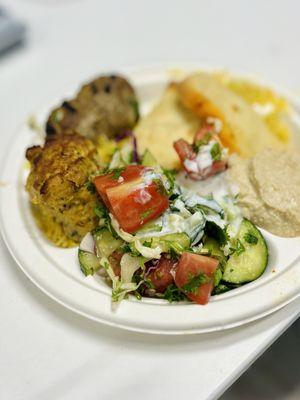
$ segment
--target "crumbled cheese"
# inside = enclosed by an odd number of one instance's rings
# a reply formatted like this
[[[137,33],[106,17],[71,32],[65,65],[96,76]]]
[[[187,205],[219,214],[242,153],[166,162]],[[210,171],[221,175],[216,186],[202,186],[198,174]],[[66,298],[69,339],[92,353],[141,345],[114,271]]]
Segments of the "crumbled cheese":
[[[199,172],[199,169],[198,164],[196,159],[191,160],[187,159],[184,160],[184,165],[187,171],[197,173]]]
[[[196,157],[196,161],[198,166],[198,168],[200,171],[208,168],[212,166],[213,162],[213,160],[211,154],[211,150],[214,145],[217,142],[213,140],[206,145],[200,146],[199,151]]]

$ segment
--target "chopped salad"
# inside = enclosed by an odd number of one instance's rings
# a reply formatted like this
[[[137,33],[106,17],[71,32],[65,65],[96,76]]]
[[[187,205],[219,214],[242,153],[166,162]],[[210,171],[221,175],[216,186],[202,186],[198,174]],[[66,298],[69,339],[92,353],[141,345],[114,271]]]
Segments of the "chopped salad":
[[[98,220],[98,227],[85,236],[80,245],[78,255],[82,272],[86,275],[101,274],[112,288],[112,302],[119,302],[132,294],[138,298],[149,297],[164,299],[170,302],[186,300],[203,305],[209,301],[210,296],[226,292],[258,278],[265,270],[268,258],[268,250],[262,234],[252,222],[242,217],[236,202],[236,196],[229,191],[221,193],[201,193],[197,190],[192,190],[179,183],[178,171],[163,169],[148,150],[140,158],[136,151],[136,144],[133,134],[127,132],[124,145],[116,151],[106,169],[92,176],[89,183],[89,189],[98,193],[99,201],[95,209]],[[180,160],[186,179],[201,182],[212,180],[218,175],[224,174],[227,167],[227,150],[222,146],[218,136],[218,121],[208,121],[197,133],[192,144],[182,139],[175,142],[174,147]]]

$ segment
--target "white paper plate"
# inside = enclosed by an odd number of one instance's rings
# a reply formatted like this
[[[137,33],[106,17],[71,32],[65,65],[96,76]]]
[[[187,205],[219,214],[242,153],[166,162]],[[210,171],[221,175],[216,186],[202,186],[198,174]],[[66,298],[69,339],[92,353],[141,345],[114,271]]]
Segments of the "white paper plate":
[[[58,249],[44,239],[34,222],[30,212],[27,194],[24,189],[27,172],[24,166],[24,157],[25,149],[41,140],[36,133],[32,131],[24,124],[14,139],[7,157],[1,180],[5,185],[1,187],[1,227],[4,239],[14,259],[26,275],[43,291],[53,299],[68,308],[88,318],[114,326],[135,331],[164,334],[185,334],[209,332],[230,328],[250,322],[276,311],[300,295],[300,238],[290,239],[279,238],[264,231],[270,252],[270,258],[267,270],[261,278],[240,288],[212,298],[208,305],[202,306],[188,303],[170,304],[162,300],[146,299],[139,301],[133,298],[122,302],[116,311],[112,311],[111,306],[110,290],[99,278],[83,276],[77,263],[77,249]],[[125,71],[136,87],[144,111],[148,109],[159,96],[170,77],[170,72],[164,69],[151,69],[137,72]],[[42,122],[54,102],[36,115]],[[284,93],[290,99],[296,110],[300,110],[296,100]],[[71,91],[63,94],[57,101],[72,94]]]

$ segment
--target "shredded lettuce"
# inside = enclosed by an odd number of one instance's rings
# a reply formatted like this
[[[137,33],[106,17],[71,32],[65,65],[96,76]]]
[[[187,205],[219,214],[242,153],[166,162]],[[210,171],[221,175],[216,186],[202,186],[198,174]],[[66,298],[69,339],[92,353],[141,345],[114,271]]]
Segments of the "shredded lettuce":
[[[145,259],[141,257],[134,257],[127,253],[122,256],[120,263],[121,267],[121,280],[123,284],[130,283],[132,282],[132,279],[135,272],[142,267],[144,267],[144,263]]]
[[[125,241],[129,243],[134,243],[134,245],[136,249],[143,257],[151,259],[153,258],[158,259],[160,258],[162,251],[162,249],[158,246],[154,248],[150,248],[142,245],[142,244],[138,238],[126,232],[121,228],[120,227],[118,221],[114,218],[112,214],[108,214],[110,215],[112,225],[117,234]]]
[[[131,281],[133,275],[135,271],[133,267],[133,264],[137,269],[137,264],[133,263],[130,265],[126,263],[126,267],[123,261],[123,271],[128,270],[125,274],[126,282],[122,278],[121,279],[117,276],[116,276],[111,266],[109,260],[105,257],[101,257],[100,264],[105,270],[112,283],[112,302],[118,303],[124,299],[127,294],[133,291],[137,290],[142,281],[138,284]],[[139,268],[141,267],[141,263],[139,260],[138,267]],[[122,277],[122,265],[121,267],[121,276]],[[129,282],[129,278],[132,273],[130,281]],[[127,256],[131,257],[130,255]]]

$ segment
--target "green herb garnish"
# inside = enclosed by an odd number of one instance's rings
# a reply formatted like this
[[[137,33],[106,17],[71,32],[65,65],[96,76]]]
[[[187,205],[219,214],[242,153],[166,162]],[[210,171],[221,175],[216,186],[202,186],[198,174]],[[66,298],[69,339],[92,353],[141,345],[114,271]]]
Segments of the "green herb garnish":
[[[95,194],[96,189],[94,184],[90,181],[89,180],[86,184],[86,188],[89,192],[93,194],[94,192]]]
[[[258,238],[254,235],[249,232],[248,232],[244,235],[244,239],[247,243],[252,244],[257,244],[258,242]]]
[[[97,203],[94,209],[94,213],[100,218],[107,218],[108,216],[108,212],[105,206],[101,203]]]
[[[181,288],[182,291],[187,294],[191,293],[192,294],[196,295],[198,291],[200,285],[206,283],[210,282],[211,279],[205,274],[204,273],[200,273],[200,274],[193,276],[191,273],[189,281],[184,285]]]
[[[211,139],[212,135],[212,132],[207,132],[202,139],[198,140],[194,143],[194,151],[195,149],[197,153],[198,152],[200,147],[204,145],[207,145]]]
[[[140,254],[136,249],[134,243],[129,243],[125,242],[121,247],[120,250],[125,253],[129,253],[131,256],[135,257],[139,257],[140,255]]]
[[[168,169],[164,169],[163,167],[163,171],[164,175],[168,181],[170,187],[168,191],[169,192],[168,195],[172,196],[175,187],[176,185],[176,175],[177,171],[176,170]]]
[[[222,154],[222,150],[220,145],[217,141],[212,147],[210,151],[211,156],[214,161],[220,161],[221,159]]]
[[[170,284],[165,291],[163,295],[163,298],[171,303],[173,302],[185,300],[186,298],[184,294],[175,284]]]
[[[123,172],[125,168],[126,167],[120,167],[122,168],[117,168],[110,171],[113,175],[113,179],[118,180]]]
[[[237,240],[235,251],[235,253],[238,255],[242,254],[245,250],[245,248],[241,241],[238,238]]]
[[[152,279],[146,278],[144,279],[144,283],[148,288],[153,289],[155,289],[155,287],[152,281],[150,280]]]
[[[145,247],[151,248],[152,242],[152,240],[148,241],[146,241],[141,244]]]

